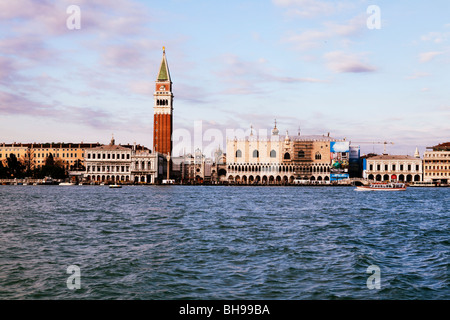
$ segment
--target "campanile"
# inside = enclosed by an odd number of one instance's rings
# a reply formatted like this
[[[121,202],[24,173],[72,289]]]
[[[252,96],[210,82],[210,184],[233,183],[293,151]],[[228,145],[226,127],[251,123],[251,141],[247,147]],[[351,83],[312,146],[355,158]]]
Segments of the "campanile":
[[[153,136],[153,146],[154,152],[158,152],[167,155],[171,155],[172,147],[173,116],[173,102],[172,83],[166,58],[165,49],[163,46],[163,55],[156,81],[154,96],[154,113]]]

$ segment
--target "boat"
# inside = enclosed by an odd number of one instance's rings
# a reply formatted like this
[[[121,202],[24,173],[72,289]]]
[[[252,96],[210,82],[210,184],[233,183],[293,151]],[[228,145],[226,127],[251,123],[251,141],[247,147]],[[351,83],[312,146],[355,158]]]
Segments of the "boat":
[[[63,182],[59,183],[59,185],[64,186],[70,186],[75,185],[75,183],[67,182]]]
[[[372,183],[368,186],[356,186],[356,191],[405,191],[407,186],[403,183],[396,183],[392,182],[390,183]]]
[[[46,176],[43,180],[42,184],[47,185],[51,185],[55,184],[55,181],[50,177]]]
[[[108,186],[110,187],[108,188],[122,188],[122,186],[121,185],[113,184]]]

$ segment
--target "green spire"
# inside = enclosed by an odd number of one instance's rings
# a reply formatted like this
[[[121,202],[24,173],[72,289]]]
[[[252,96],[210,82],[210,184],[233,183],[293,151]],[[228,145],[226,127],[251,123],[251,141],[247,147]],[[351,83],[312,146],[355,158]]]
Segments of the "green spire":
[[[169,72],[165,55],[165,49],[163,46],[163,56],[159,72],[157,79],[159,81],[170,81],[170,76]]]

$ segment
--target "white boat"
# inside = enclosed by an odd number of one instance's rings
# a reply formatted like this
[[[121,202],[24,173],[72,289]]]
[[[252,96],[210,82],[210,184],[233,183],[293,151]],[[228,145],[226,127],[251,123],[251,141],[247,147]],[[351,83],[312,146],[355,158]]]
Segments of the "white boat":
[[[75,185],[75,183],[67,182],[63,182],[59,183],[59,185],[64,186],[70,186]]]
[[[357,186],[355,190],[358,191],[405,191],[407,186],[403,183],[395,183],[391,182],[393,183],[373,183],[368,186]]]
[[[109,185],[109,188],[122,188],[122,186],[121,185],[113,184],[114,185]]]

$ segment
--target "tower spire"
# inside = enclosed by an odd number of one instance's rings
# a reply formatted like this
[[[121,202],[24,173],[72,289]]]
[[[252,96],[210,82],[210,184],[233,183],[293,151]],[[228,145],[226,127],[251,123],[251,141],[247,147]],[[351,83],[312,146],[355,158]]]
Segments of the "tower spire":
[[[163,45],[163,55],[160,66],[158,74],[157,81],[169,81],[171,82],[170,74],[166,58],[165,52],[165,48]]]
[[[272,135],[277,135],[279,134],[279,130],[277,128],[277,120],[275,119],[274,129],[273,127],[272,131]]]

